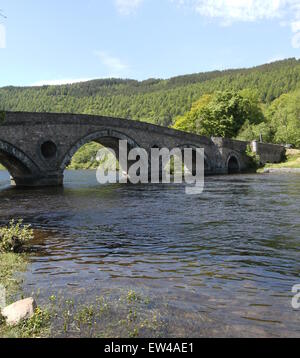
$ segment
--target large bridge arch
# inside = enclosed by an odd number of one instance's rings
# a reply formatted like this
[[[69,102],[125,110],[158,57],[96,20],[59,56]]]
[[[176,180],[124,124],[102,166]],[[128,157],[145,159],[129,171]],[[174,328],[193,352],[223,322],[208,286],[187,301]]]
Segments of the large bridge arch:
[[[128,149],[139,148],[140,146],[134,139],[123,133],[112,129],[106,129],[104,130],[96,131],[85,136],[81,138],[75,143],[74,142],[65,154],[64,153],[63,159],[60,165],[60,170],[63,172],[70,163],[72,158],[79,149],[83,146],[91,142],[97,142],[101,144],[105,147],[110,148],[114,150],[117,156],[119,152],[119,140],[126,140],[128,144]]]
[[[37,165],[22,151],[15,146],[5,141],[0,140],[0,163],[7,169],[16,185],[23,183],[25,178],[33,176],[39,174],[39,169]]]

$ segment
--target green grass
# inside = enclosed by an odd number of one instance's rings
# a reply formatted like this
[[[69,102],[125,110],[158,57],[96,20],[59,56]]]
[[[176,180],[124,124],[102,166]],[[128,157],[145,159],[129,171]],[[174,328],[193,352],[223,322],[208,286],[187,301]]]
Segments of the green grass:
[[[3,338],[44,338],[49,337],[50,329],[50,324],[51,316],[48,310],[42,310],[39,308],[37,308],[33,317],[25,321],[22,321],[19,325],[15,326],[7,326],[4,324],[0,325],[0,337]]]
[[[16,296],[20,295],[19,291],[20,279],[14,274],[17,272],[21,272],[25,271],[28,263],[27,258],[25,254],[5,253],[0,253],[0,284],[6,288],[7,292],[7,298],[9,302],[16,298]]]
[[[20,299],[24,298],[22,293],[21,286],[22,279],[17,274],[26,270],[28,263],[27,258],[25,254],[7,253],[0,253],[0,283],[6,290],[6,296],[7,304],[10,304]],[[31,319],[22,322],[18,325],[13,327],[7,326],[2,316],[0,314],[0,338],[30,338],[47,337],[50,333],[50,321],[51,317],[50,312],[46,309],[37,308],[34,315]]]

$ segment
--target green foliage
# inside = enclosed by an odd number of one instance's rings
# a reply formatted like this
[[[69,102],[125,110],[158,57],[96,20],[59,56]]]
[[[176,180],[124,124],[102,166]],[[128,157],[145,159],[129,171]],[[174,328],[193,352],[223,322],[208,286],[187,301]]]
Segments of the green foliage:
[[[273,134],[273,143],[284,143],[293,144],[295,147],[300,148],[300,91],[296,91],[289,94],[285,94],[281,96],[272,103],[266,112],[267,119]]]
[[[203,112],[203,111],[209,104],[212,101],[213,97],[212,95],[203,95],[200,99],[193,104],[191,110],[188,112],[183,116],[177,117],[175,123],[173,127],[175,129],[193,133],[195,133],[199,132],[199,127],[198,129],[199,121],[199,117],[200,119]]]
[[[191,131],[198,134],[207,136],[236,137],[238,133],[246,121],[251,124],[256,123],[260,123],[263,119],[263,114],[259,102],[257,94],[253,91],[247,90],[237,92],[231,91],[217,92],[212,95],[206,95],[193,105],[191,111],[176,121],[174,128]]]
[[[30,225],[22,225],[22,220],[19,220],[16,224],[14,220],[11,220],[8,226],[0,228],[0,252],[19,252],[26,242],[34,238],[33,231],[30,227]]]
[[[268,122],[266,121],[259,124],[258,125],[252,124],[247,120],[242,127],[237,137],[238,140],[247,141],[260,140],[261,136],[262,136],[264,142],[272,143],[273,139],[273,134],[270,126]]]
[[[99,166],[99,162],[97,162],[96,158],[98,151],[103,147],[98,143],[93,142],[88,144],[87,144],[79,149],[75,155],[73,156],[72,161],[68,169],[74,170],[81,169],[95,169]]]
[[[19,282],[20,284],[19,278],[14,275],[15,272],[18,271],[20,272],[25,270],[27,266],[27,261],[23,254],[7,253],[0,253],[0,284],[6,288],[7,294],[7,298],[13,295],[18,291],[19,287]]]
[[[261,165],[260,156],[253,152],[250,145],[248,145],[246,150],[246,154],[249,159],[249,168],[251,169],[257,170]]]
[[[51,317],[50,312],[47,310],[43,310],[39,308],[38,307],[35,311],[34,315],[30,319],[22,321],[18,326],[19,333],[19,337],[22,338],[38,338],[44,335],[45,335],[49,328]]]
[[[0,107],[13,111],[61,112],[104,115],[118,117],[130,118],[136,120],[148,122],[166,126],[172,125],[176,117],[181,116],[191,109],[192,105],[205,94],[209,94],[219,91],[238,91],[246,89],[256,90],[258,99],[264,103],[270,103],[282,94],[287,93],[299,88],[300,78],[300,61],[295,59],[289,59],[249,69],[218,71],[176,77],[166,80],[156,80],[152,79],[140,82],[131,80],[109,79],[97,80],[69,85],[26,88],[7,87],[0,89]]]
[[[40,338],[49,336],[51,319],[51,315],[48,310],[44,310],[37,308],[33,316],[30,319],[21,321],[17,326],[6,326],[4,321],[0,327],[0,338]]]

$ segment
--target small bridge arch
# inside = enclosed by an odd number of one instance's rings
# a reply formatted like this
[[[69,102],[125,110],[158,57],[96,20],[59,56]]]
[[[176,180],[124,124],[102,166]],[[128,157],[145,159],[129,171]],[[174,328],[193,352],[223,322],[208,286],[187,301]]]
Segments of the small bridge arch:
[[[238,154],[234,152],[233,152],[229,154],[229,155],[226,162],[226,167],[228,171],[228,174],[235,174],[240,173],[241,169],[241,162]]]

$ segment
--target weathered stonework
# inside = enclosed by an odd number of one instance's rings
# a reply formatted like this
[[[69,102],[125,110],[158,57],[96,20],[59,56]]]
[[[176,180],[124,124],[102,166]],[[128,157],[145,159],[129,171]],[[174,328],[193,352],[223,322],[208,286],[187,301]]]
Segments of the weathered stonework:
[[[96,141],[117,151],[119,139],[127,140],[130,147],[141,147],[150,152],[151,148],[155,147],[172,149],[177,147],[205,148],[206,168],[206,174],[226,174],[233,162],[237,171],[246,171],[249,165],[249,160],[245,151],[249,143],[220,138],[208,138],[171,129],[140,122],[122,119],[107,117],[71,114],[34,113],[20,112],[6,112],[4,122],[0,127],[0,162],[7,167],[16,185],[23,186],[55,186],[63,184],[63,174],[72,157],[81,146],[92,141]],[[272,145],[259,145],[259,154],[270,162],[277,161],[284,151],[284,147]]]

